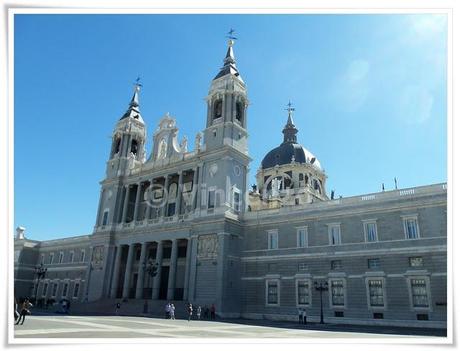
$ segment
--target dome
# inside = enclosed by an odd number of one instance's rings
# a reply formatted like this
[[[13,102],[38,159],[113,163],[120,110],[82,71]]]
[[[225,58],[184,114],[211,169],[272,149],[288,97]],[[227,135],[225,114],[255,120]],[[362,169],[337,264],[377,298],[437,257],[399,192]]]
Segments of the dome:
[[[319,162],[314,155],[301,145],[297,143],[287,142],[283,143],[266,154],[262,161],[262,169],[265,169],[273,167],[277,165],[282,165],[289,164],[293,161],[299,163],[309,163],[321,170],[321,166]]]

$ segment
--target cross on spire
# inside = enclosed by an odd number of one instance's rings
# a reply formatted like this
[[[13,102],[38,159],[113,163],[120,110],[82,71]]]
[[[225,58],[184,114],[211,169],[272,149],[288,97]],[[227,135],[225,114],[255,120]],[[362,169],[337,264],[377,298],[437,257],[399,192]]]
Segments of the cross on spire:
[[[136,88],[134,89],[139,90],[139,87],[142,87],[142,84],[140,82],[141,79],[139,75],[136,79],[134,84]]]
[[[235,32],[236,31],[232,28],[230,28],[230,31],[226,34],[228,34],[227,37],[228,38],[232,40],[237,40],[238,38],[233,35]]]
[[[286,105],[289,106],[285,109],[288,111],[288,116],[291,116],[291,114],[294,110],[295,112],[295,108],[292,107],[293,105],[289,99],[289,103]]]

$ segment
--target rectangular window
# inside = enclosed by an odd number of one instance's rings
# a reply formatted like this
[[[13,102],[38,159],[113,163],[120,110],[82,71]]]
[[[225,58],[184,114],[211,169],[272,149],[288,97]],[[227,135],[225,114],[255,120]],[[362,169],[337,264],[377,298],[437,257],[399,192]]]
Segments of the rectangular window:
[[[241,211],[240,210],[240,195],[239,191],[235,190],[234,189],[233,198],[233,209],[237,212]]]
[[[383,313],[373,313],[373,318],[376,319],[384,319],[384,317]]]
[[[209,190],[208,195],[208,209],[214,209],[215,205],[215,190]]]
[[[417,320],[429,320],[428,314],[417,314]]]
[[[329,241],[330,245],[340,245],[341,241],[340,224],[331,224],[333,225],[329,225]]]
[[[68,283],[64,283],[63,288],[62,295],[60,296],[64,297],[67,297],[68,287]]]
[[[364,224],[365,236],[366,242],[376,242],[377,240],[377,225],[375,221],[364,221],[363,226]]]
[[[298,305],[307,306],[310,304],[310,288],[309,281],[298,281],[297,284],[297,297]]]
[[[49,264],[52,264],[54,259],[54,253],[50,253],[49,260]]]
[[[405,235],[407,239],[415,239],[419,238],[418,224],[416,215],[413,217],[407,217],[403,219],[404,225]]]
[[[307,242],[307,228],[305,227],[306,228],[301,228],[297,229],[297,246],[300,247],[307,247],[308,243]]]
[[[345,302],[344,289],[344,281],[342,280],[331,280],[330,282],[331,302],[332,306],[344,306]]]
[[[409,266],[412,267],[419,267],[423,266],[423,258],[421,257],[410,257],[409,260]]]
[[[74,262],[74,253],[72,250],[69,255],[69,262],[72,263]]]
[[[299,263],[298,266],[298,270],[300,271],[304,271],[308,270],[308,266],[307,263]]]
[[[42,295],[44,298],[47,294],[48,287],[48,283],[45,283],[43,287]]]
[[[371,258],[373,259],[368,259],[368,268],[371,269],[379,269],[380,267],[380,259],[378,258]]]
[[[335,270],[342,269],[342,261],[340,260],[334,260],[332,261],[331,262],[331,270]]]
[[[58,287],[58,283],[55,283],[53,284],[52,295],[50,296],[55,297],[56,297]]]
[[[335,311],[334,316],[337,317],[344,317],[344,312],[342,311]]]
[[[278,231],[276,230],[272,230],[268,231],[268,249],[272,250],[273,249],[278,249]]]
[[[278,305],[279,292],[279,288],[278,281],[267,281],[267,305]]]
[[[73,297],[76,298],[77,298],[79,293],[80,283],[75,283],[74,288]]]
[[[81,250],[80,258],[80,262],[84,262],[85,258],[85,250]]]
[[[59,260],[58,263],[61,264],[63,262],[64,254],[63,252],[60,252],[59,256]]]
[[[369,305],[372,307],[384,307],[383,283],[383,279],[371,279],[368,281],[369,301]]]
[[[411,288],[412,298],[413,307],[418,307],[427,308],[429,307],[428,294],[426,282],[426,280],[422,278],[418,278],[416,279],[410,279],[411,284]]]

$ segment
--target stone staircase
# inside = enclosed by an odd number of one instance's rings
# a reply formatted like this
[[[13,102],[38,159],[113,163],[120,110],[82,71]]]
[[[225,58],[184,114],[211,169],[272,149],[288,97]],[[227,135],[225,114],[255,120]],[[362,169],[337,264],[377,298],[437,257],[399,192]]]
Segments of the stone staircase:
[[[165,317],[165,306],[168,301],[164,300],[124,299],[104,299],[93,302],[73,303],[70,307],[70,314],[75,315],[116,315],[116,304],[120,303],[120,308],[117,315],[130,316],[147,316],[163,318]],[[188,317],[185,301],[169,301],[175,305],[175,315],[177,319],[184,319]],[[147,306],[145,306],[146,300],[147,302]]]

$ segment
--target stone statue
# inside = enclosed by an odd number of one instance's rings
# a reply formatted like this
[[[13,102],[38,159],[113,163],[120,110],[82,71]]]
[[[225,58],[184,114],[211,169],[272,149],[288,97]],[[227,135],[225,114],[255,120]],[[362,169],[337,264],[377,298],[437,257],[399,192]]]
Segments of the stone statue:
[[[188,140],[186,136],[184,135],[180,144],[180,148],[183,153],[187,152],[188,147],[187,143],[188,145]]]
[[[277,178],[273,178],[271,181],[271,193],[272,197],[278,197],[279,195],[279,190],[280,182]]]
[[[164,159],[166,156],[166,150],[167,146],[165,141],[163,138],[160,142],[159,152],[158,157],[158,159]]]
[[[202,133],[200,132],[198,132],[195,138],[195,150],[199,151],[201,147]]]

